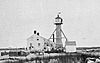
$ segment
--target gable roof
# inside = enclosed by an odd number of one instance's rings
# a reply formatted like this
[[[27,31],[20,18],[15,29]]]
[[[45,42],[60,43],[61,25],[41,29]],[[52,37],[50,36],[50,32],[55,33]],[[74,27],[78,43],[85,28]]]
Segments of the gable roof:
[[[27,39],[27,40],[31,40],[37,37],[41,38],[46,42],[51,42],[52,43],[52,41],[50,41],[50,40],[39,35],[34,34],[32,35],[28,38]]]

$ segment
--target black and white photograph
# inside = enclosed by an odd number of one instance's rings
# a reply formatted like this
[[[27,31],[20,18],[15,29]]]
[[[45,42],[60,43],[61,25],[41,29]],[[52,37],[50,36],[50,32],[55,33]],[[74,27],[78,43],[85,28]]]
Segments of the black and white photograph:
[[[0,0],[0,63],[100,63],[100,0]]]

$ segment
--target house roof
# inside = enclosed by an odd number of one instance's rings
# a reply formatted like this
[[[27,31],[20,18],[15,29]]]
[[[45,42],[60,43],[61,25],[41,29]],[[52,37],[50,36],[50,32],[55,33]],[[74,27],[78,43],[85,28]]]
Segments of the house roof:
[[[65,45],[76,45],[76,42],[74,41],[67,41],[66,40]]]
[[[39,35],[34,34],[32,35],[28,38],[27,39],[27,40],[34,39],[36,37],[37,37],[41,38],[47,42],[51,42],[52,43],[52,41],[50,41],[50,40]]]

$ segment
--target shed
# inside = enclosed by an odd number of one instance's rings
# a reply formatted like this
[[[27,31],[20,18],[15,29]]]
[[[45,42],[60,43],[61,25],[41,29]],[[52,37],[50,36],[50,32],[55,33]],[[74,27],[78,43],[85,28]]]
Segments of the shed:
[[[65,48],[66,52],[76,52],[76,42],[74,41],[66,41],[65,44]]]

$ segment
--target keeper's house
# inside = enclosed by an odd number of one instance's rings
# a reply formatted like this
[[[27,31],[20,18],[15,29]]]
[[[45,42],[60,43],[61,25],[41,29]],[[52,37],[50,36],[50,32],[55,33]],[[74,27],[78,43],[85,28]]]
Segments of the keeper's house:
[[[55,48],[55,46],[54,42],[51,41],[39,35],[40,34],[35,32],[37,31],[34,31],[34,34],[27,39],[27,49],[31,51],[37,51],[50,50],[53,48]]]

